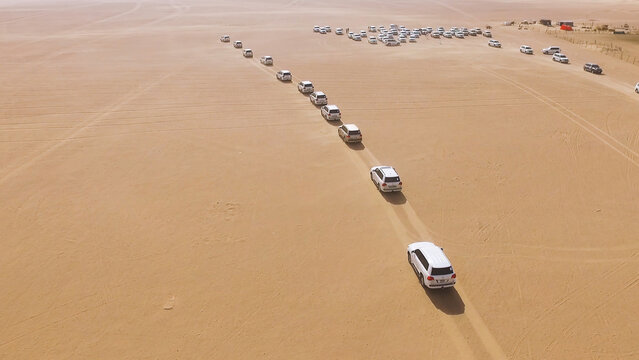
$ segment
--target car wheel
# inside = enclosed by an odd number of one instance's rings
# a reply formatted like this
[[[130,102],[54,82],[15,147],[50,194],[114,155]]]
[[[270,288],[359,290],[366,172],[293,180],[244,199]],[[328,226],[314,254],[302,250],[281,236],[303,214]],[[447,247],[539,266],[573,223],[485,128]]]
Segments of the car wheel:
[[[409,264],[411,263],[411,261],[410,252],[407,252],[407,256]]]
[[[425,287],[424,278],[422,274],[420,272],[419,277],[419,281],[421,286],[424,287]]]

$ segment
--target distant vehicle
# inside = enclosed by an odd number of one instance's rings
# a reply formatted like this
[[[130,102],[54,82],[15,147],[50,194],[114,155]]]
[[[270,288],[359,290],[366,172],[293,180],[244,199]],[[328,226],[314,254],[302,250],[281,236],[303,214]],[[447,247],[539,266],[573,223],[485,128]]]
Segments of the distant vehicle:
[[[253,57],[253,53],[251,49],[244,49],[243,52],[243,56],[248,58],[252,58]]]
[[[363,38],[367,37],[367,32],[363,30],[360,31],[360,36]]]
[[[520,48],[520,52],[525,54],[529,54],[532,55],[533,53],[533,48],[527,45],[521,45]]]
[[[553,55],[556,53],[560,53],[561,51],[560,47],[558,46],[551,46],[547,48],[545,48],[542,50],[543,54],[549,55]]]
[[[456,283],[456,274],[449,260],[444,253],[443,249],[430,242],[418,242],[408,245],[407,250],[408,261],[411,266],[417,275],[421,285],[429,289],[453,287]]]
[[[445,32],[445,29],[443,27],[439,27],[438,26],[437,31],[441,33]]]
[[[590,72],[596,74],[602,74],[603,70],[602,69],[599,65],[592,63],[586,63],[584,66],[584,71]]]
[[[314,92],[314,87],[311,81],[300,81],[297,86],[299,91],[304,94],[310,93]]]
[[[233,44],[234,47],[237,48],[242,48],[243,45],[241,41],[235,41]]]
[[[470,32],[468,29],[464,28],[461,32],[462,32],[464,36],[469,36]]]
[[[320,27],[317,25],[316,24],[313,28],[314,33],[315,32],[319,32],[320,31]]]
[[[401,43],[405,43],[407,42],[407,38],[404,36],[405,37],[400,36],[399,39],[399,40]]]
[[[409,42],[414,43],[418,42],[417,41],[417,38],[413,36],[409,37]]]
[[[337,35],[343,35],[343,29],[341,28],[336,28],[335,33]]]
[[[327,103],[327,96],[322,92],[318,91],[310,94],[309,98],[310,102],[314,104],[315,105],[326,105]]]
[[[446,38],[452,38],[452,33],[447,31],[448,32],[444,32],[442,36]]]
[[[639,83],[637,83],[634,90],[635,90],[635,92],[639,94]]]
[[[320,28],[320,29],[319,33],[322,34],[327,34],[327,32],[324,28]]]
[[[387,46],[400,46],[400,42],[394,39],[388,39],[385,44]]]
[[[338,128],[338,134],[343,141],[348,143],[353,142],[362,142],[362,136],[361,132],[357,126],[353,124],[344,124]]]
[[[457,38],[464,39],[465,37],[464,33],[462,32],[457,32],[456,34],[455,32],[455,37]]]
[[[569,59],[568,58],[565,54],[559,53],[554,53],[552,59],[554,61],[562,63],[569,63]]]
[[[354,33],[352,32],[348,32],[348,38],[352,39],[354,35]]]
[[[477,36],[477,32],[473,29],[472,28],[469,32],[469,35],[472,36]]]
[[[260,62],[265,65],[273,65],[273,60],[271,56],[263,56],[260,58]]]
[[[369,37],[368,40],[369,43],[372,44],[377,44],[377,39],[374,37]]]
[[[355,41],[361,41],[361,36],[358,34],[354,34],[352,38]]]
[[[396,171],[393,167],[387,166],[376,166],[370,169],[370,173],[371,179],[380,192],[398,192],[402,191],[402,183],[400,178]]]
[[[488,43],[489,46],[494,47],[501,48],[501,44],[498,40],[491,39]]]
[[[439,32],[432,32],[431,35],[432,38],[440,38],[440,36]]]
[[[475,30],[476,34],[480,35],[481,33],[482,35],[482,30],[479,28],[475,28],[472,30]]]
[[[492,34],[490,30],[486,30],[484,31],[483,32],[483,36],[490,38],[492,38]]]
[[[228,35],[223,35],[220,37],[220,41],[223,42],[230,42],[230,36]]]
[[[323,105],[321,109],[321,113],[324,118],[329,121],[337,121],[341,120],[341,112],[337,106],[335,105]]]
[[[330,26],[324,26],[325,31],[327,32],[331,32],[332,30]]]
[[[376,27],[371,25],[372,26],[368,26],[368,31],[372,32],[376,32],[377,31]]]
[[[281,81],[292,81],[292,75],[290,71],[286,70],[281,70],[276,73],[276,78],[280,80]]]

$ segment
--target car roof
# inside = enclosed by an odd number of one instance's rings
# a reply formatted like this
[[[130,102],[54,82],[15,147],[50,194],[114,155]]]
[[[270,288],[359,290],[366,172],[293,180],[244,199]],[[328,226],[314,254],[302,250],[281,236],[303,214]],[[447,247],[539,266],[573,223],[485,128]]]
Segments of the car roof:
[[[452,266],[450,261],[444,253],[442,249],[436,245],[430,242],[417,242],[409,245],[408,247],[409,251],[413,251],[417,249],[421,251],[428,261],[431,266],[435,268],[443,268]]]
[[[337,109],[339,108],[335,105],[325,105],[325,107],[329,110]]]
[[[360,129],[354,124],[344,124],[343,127],[350,131],[356,131]]]
[[[326,95],[324,93],[320,91],[317,91],[313,93],[317,96],[320,95]]]
[[[375,169],[379,169],[385,176],[399,176],[393,167],[389,166],[376,166]]]
[[[281,73],[290,73],[290,71],[288,70],[280,70]]]
[[[271,58],[271,56],[266,55],[264,56],[262,57],[264,58]]]
[[[301,81],[300,83],[305,85],[308,84],[312,84],[312,82],[310,81]]]

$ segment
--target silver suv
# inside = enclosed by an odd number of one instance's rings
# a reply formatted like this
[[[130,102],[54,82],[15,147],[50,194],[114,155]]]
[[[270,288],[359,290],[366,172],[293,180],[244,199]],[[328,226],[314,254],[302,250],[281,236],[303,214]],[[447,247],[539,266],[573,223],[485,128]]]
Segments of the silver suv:
[[[343,141],[348,143],[353,142],[362,142],[362,136],[361,132],[357,126],[353,124],[344,124],[338,128],[338,134]]]
[[[542,50],[543,54],[549,55],[553,55],[556,53],[560,53],[561,51],[560,47],[558,46],[551,46],[547,48],[545,48]]]
[[[371,179],[380,192],[395,192],[402,191],[402,183],[400,178],[398,174],[394,168],[389,166],[377,166],[370,169],[370,173]]]
[[[321,113],[324,118],[329,121],[337,121],[341,120],[341,112],[337,106],[335,105],[323,105],[321,109]]]
[[[314,92],[314,87],[311,81],[300,81],[297,86],[299,91],[304,94],[310,93]]]
[[[315,105],[326,105],[327,103],[327,97],[323,92],[319,91],[310,94],[309,98],[310,102],[314,104]]]
[[[281,70],[276,73],[276,78],[281,81],[292,81],[292,75],[290,71],[286,70]]]

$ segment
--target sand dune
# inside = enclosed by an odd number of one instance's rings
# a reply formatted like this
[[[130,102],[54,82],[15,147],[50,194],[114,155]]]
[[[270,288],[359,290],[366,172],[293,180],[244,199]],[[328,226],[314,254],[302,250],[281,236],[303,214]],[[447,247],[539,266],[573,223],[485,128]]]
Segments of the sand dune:
[[[593,2],[430,1],[360,2],[152,0],[146,1],[5,1],[0,7],[2,63],[0,134],[0,297],[0,359],[128,358],[415,359],[639,359],[637,336],[639,176],[639,96],[631,91],[639,76],[637,66],[544,34],[498,26],[503,20],[541,17],[632,21],[639,5],[625,1]],[[440,40],[422,37],[418,43],[389,48],[311,32],[314,24],[359,28],[393,22],[410,26],[494,26],[493,33],[505,47],[490,49],[485,38]],[[420,239],[443,245],[458,274],[458,285],[450,291],[423,291],[406,260],[405,245]],[[295,85],[276,81],[274,73],[283,67],[292,71],[296,80],[310,80],[342,109],[344,122],[357,124],[365,135],[362,146],[346,146]],[[405,182],[402,194],[380,195],[369,181],[368,168],[382,163],[396,167]],[[573,61],[570,65],[555,64],[540,48],[559,44]],[[255,51],[253,60],[217,38],[225,32]],[[606,74],[597,76],[581,71],[583,62],[600,62]],[[518,53],[523,42],[536,48],[534,57]],[[273,68],[258,64],[262,55],[274,56]]]

